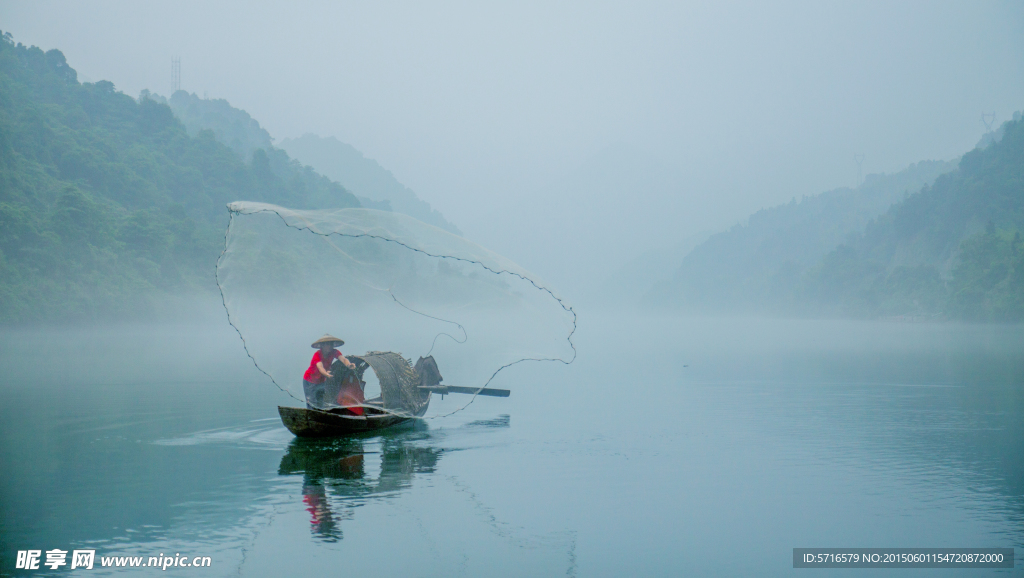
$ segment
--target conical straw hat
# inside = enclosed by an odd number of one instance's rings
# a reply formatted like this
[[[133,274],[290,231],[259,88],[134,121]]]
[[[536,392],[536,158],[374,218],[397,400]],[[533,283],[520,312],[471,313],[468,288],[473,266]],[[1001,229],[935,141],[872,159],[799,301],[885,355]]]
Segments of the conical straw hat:
[[[340,346],[344,345],[344,341],[329,334],[325,334],[325,335],[312,343],[311,348],[319,348],[320,345],[324,343],[330,343],[334,346]]]

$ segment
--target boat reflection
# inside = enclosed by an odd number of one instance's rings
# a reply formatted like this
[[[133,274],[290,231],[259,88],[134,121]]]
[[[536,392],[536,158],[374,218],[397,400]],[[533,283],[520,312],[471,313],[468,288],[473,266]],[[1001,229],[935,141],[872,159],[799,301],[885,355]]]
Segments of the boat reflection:
[[[315,537],[325,541],[338,541],[344,536],[338,524],[343,520],[351,518],[355,508],[369,500],[395,493],[409,487],[416,474],[433,472],[443,451],[423,444],[429,438],[414,426],[392,434],[369,437],[322,439],[295,438],[289,445],[279,467],[279,475],[303,475],[302,494],[306,509],[310,514],[311,530]],[[366,469],[377,470],[371,465],[379,457],[380,463],[379,474],[369,476]]]

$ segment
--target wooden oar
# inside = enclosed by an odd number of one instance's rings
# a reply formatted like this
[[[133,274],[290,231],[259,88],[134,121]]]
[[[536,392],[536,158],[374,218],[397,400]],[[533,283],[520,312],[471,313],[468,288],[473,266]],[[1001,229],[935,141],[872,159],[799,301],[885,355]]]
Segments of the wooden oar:
[[[482,388],[477,388],[460,386],[440,385],[434,386],[419,386],[420,389],[443,395],[451,393],[476,394],[484,396],[503,397],[509,397],[511,391],[506,389]]]

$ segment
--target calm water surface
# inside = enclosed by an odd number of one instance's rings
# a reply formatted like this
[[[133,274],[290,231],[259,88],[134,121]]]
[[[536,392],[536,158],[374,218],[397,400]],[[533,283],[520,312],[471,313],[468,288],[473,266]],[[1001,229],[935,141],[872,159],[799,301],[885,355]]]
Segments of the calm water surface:
[[[233,576],[335,575],[386,576],[779,576],[821,574],[792,568],[793,547],[1016,547],[1015,570],[856,570],[858,576],[1022,575],[1024,551],[1024,329],[1016,327],[594,317],[581,316],[576,364],[520,367],[494,385],[514,390],[509,399],[483,398],[454,416],[373,436],[323,441],[297,440],[280,425],[275,406],[293,404],[251,367],[232,332],[222,324],[65,330],[8,331],[0,336],[0,546],[0,573],[13,573],[15,550],[95,548],[98,556],[210,555],[211,569],[168,569],[166,574]],[[164,574],[155,569],[72,571],[65,567],[52,574]],[[434,399],[431,411],[454,410],[465,398]]]

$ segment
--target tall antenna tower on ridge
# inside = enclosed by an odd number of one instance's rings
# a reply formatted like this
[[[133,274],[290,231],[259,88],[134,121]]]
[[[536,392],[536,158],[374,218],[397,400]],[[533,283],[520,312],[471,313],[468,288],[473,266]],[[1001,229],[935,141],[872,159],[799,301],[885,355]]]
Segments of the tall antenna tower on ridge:
[[[982,113],[981,118],[983,124],[985,124],[987,132],[992,132],[995,121],[996,115],[994,111],[991,113]]]
[[[180,80],[180,58],[175,56],[172,60],[171,72],[172,82],[172,87],[171,94],[179,90],[181,85]]]
[[[857,165],[857,177],[856,186],[860,186],[863,180],[863,173],[862,169],[865,158],[865,154],[855,154],[854,157],[855,162]]]

